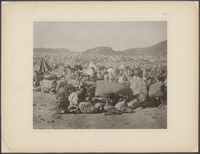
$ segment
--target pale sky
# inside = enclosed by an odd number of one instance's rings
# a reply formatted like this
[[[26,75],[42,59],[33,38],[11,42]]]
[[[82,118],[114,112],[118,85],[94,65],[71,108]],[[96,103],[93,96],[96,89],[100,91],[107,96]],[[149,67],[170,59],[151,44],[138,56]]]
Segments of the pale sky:
[[[80,22],[65,22],[59,21],[61,22],[34,22],[33,31],[34,36],[34,40],[33,44],[34,48],[44,47],[47,48],[67,48],[74,51],[78,51],[78,52],[87,50],[95,47],[102,46],[110,47],[117,51],[121,50],[125,50],[130,48],[141,47],[145,47],[153,45],[162,41],[167,40],[167,21],[116,21],[108,22],[104,21],[86,22],[88,21]]]

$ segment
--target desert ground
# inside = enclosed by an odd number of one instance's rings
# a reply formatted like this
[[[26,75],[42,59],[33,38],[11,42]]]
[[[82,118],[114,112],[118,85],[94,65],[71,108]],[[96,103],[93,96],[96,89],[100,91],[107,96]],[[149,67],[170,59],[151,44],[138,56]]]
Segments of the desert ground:
[[[118,115],[106,115],[102,113],[94,114],[61,114],[56,108],[55,97],[56,96],[48,93],[33,92],[33,130],[42,129],[167,129],[167,106],[159,108],[158,107],[144,108],[139,108],[135,109],[133,113],[125,113]]]

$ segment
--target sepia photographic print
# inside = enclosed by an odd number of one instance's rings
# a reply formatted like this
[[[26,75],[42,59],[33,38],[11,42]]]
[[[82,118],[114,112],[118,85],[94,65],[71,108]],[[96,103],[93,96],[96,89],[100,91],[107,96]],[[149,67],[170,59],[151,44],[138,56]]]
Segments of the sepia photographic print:
[[[167,129],[167,21],[100,21],[92,22],[86,21],[78,22],[35,21],[33,24],[33,68],[34,72],[33,81],[33,129]]]
[[[177,2],[159,2],[155,1],[137,2],[132,1],[88,2],[22,2],[2,2],[2,93],[1,106],[2,152],[32,153],[71,152],[123,152],[127,153],[140,152],[198,152],[198,116],[199,110],[198,106],[199,52],[199,45],[198,2],[191,1]]]

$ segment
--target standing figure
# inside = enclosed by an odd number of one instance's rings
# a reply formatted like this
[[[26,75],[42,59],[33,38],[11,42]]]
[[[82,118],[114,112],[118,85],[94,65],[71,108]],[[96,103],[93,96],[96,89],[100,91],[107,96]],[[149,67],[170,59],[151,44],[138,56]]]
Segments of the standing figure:
[[[106,82],[110,81],[109,80],[108,72],[105,72],[104,75],[104,81]]]

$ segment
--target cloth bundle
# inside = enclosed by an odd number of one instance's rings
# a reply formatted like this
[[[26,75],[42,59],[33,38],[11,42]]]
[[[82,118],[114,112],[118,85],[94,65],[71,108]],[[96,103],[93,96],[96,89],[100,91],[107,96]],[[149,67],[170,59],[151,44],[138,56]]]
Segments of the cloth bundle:
[[[125,108],[126,104],[125,101],[120,101],[122,102],[118,102],[115,106],[116,109],[121,110],[124,106]]]
[[[120,101],[122,102],[118,102],[115,106],[116,109],[124,112],[124,113],[128,113],[132,112],[132,109],[129,107],[127,105],[125,101]]]
[[[139,81],[134,81],[130,83],[130,88],[132,89],[133,93],[133,95],[138,95],[138,98],[141,102],[146,101],[148,94],[147,85],[145,81],[141,80]]]
[[[127,106],[133,109],[135,109],[141,107],[145,107],[146,106],[145,103],[140,102],[136,99],[133,100],[128,103],[127,102]]]
[[[93,104],[89,102],[81,102],[81,104],[80,102],[78,106],[82,113],[95,113],[99,110],[96,108],[95,108]]]
[[[136,99],[133,100],[127,103],[127,106],[132,108],[136,108],[134,107],[139,103],[140,105],[140,102]]]
[[[70,105],[78,106],[78,99],[77,92],[74,92],[70,94],[68,99],[70,103]]]
[[[108,82],[101,81],[97,81],[96,83],[95,96],[106,97],[104,98],[108,97],[112,97],[112,96],[117,94],[121,97],[128,97],[132,96],[132,92],[131,88],[127,85],[122,83]]]
[[[41,86],[41,91],[43,92],[47,92],[47,93],[51,91],[56,90],[57,83],[56,80],[44,80],[40,82]]]
[[[164,92],[163,87],[164,89],[164,84],[162,82],[158,82],[154,84],[152,84],[149,88],[149,97],[152,98],[159,97],[163,96]]]

